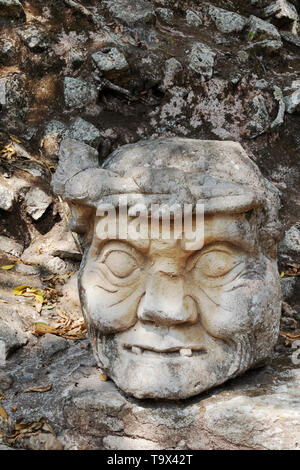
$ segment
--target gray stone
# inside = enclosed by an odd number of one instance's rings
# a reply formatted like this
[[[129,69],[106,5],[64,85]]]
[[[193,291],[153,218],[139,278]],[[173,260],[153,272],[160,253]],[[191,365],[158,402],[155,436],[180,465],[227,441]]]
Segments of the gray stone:
[[[94,168],[98,166],[98,154],[95,149],[81,142],[66,138],[61,142],[59,154],[59,159],[60,165],[55,174],[55,178],[52,180],[52,184],[54,192],[60,192],[64,187],[70,175],[89,168]]]
[[[258,41],[255,41],[251,42],[248,46],[244,47],[243,50],[244,51],[248,53],[255,52],[270,54],[272,54],[278,52],[282,47],[283,46],[282,41],[276,40],[262,40]]]
[[[2,180],[1,182],[0,180],[0,209],[7,211],[9,211],[12,209],[14,200],[15,198],[15,191],[11,188]]]
[[[163,83],[162,87],[164,91],[172,87],[175,83],[176,79],[181,72],[182,72],[183,68],[180,62],[174,58],[171,58],[166,61],[165,66],[165,74]]]
[[[299,88],[291,94],[285,97],[285,99],[286,109],[289,114],[298,113],[300,112],[300,88]]]
[[[282,293],[282,297],[284,301],[289,302],[289,300],[293,297],[296,292],[297,282],[299,283],[299,278],[295,277],[282,277],[280,280]]]
[[[98,148],[99,144],[101,140],[101,134],[99,130],[92,124],[79,117],[78,117],[66,132],[66,137],[80,141],[81,141],[93,147]]]
[[[5,365],[6,360],[8,356],[16,350],[25,345],[28,341],[25,335],[21,331],[16,329],[8,323],[0,319],[0,365]]]
[[[235,33],[243,31],[248,21],[248,19],[236,13],[222,9],[223,8],[218,8],[212,5],[208,5],[210,6],[205,6],[205,10],[206,14],[215,24],[219,31],[223,33]]]
[[[27,26],[27,27],[18,31],[19,35],[27,47],[34,52],[41,52],[45,51],[49,48],[50,44],[48,36],[45,32],[39,30],[34,26]]]
[[[124,436],[119,436],[107,435],[103,440],[104,448],[108,450],[140,450],[138,451],[145,450],[161,450],[164,448],[158,444],[151,441],[140,438],[131,438]]]
[[[26,209],[27,213],[35,220],[39,220],[41,218],[52,202],[52,197],[39,188],[32,188],[25,194]]]
[[[272,123],[271,124],[270,128],[272,129],[276,128],[280,126],[284,123],[284,119],[286,107],[283,97],[283,95],[282,91],[279,87],[275,86],[274,87],[274,97],[278,103],[278,112],[276,117]]]
[[[257,37],[257,36],[262,35],[264,40],[265,39],[271,39],[280,40],[280,34],[275,26],[253,15],[252,14],[249,18],[248,28],[249,32],[249,34],[254,35],[254,39],[258,38]]]
[[[262,89],[264,89],[268,88],[269,84],[266,80],[262,79],[255,81],[255,88]]]
[[[98,93],[97,89],[93,84],[85,82],[81,80],[70,77],[65,77],[64,82],[64,96],[67,107],[72,108],[79,109],[94,103],[96,102],[98,97]]]
[[[10,389],[13,383],[13,377],[9,374],[4,372],[0,372],[0,390],[4,391]]]
[[[154,24],[156,19],[155,12],[153,7],[149,1],[145,0],[106,0],[102,2],[107,8],[110,14],[114,17],[130,25],[147,24]]]
[[[216,53],[212,51],[209,47],[202,43],[199,42],[194,44],[190,53],[189,58],[189,68],[194,71],[198,74],[206,78],[210,78],[213,76],[214,62],[216,55]]]
[[[284,27],[289,21],[291,30],[295,34],[297,34],[297,25],[299,21],[299,16],[296,9],[294,5],[285,0],[275,0],[268,6],[263,10],[263,16],[267,18],[272,16],[279,20],[283,20]]]
[[[251,120],[247,123],[245,127],[249,133],[251,138],[254,138],[264,133],[270,121],[270,118],[268,113],[263,95],[256,95],[253,99],[251,103]]]
[[[18,18],[25,19],[25,13],[22,5],[19,0],[0,0],[0,17],[5,17]]]
[[[0,79],[0,102],[4,107],[4,113],[3,122],[6,122],[8,128],[17,126],[26,119],[28,108],[28,98],[24,83],[21,74],[17,73],[13,73],[4,78]]]
[[[65,137],[67,130],[67,128],[65,124],[61,122],[56,120],[51,120],[47,125],[44,132],[44,135],[41,141],[41,146],[45,154],[50,158],[52,158],[58,155],[59,147],[61,141],[63,137]]]
[[[293,32],[285,31],[281,31],[280,33],[282,38],[288,42],[297,46],[300,47],[300,38],[299,36],[292,33]]]
[[[9,41],[2,41],[1,39],[0,44],[0,59],[1,61],[5,61],[12,57],[15,53],[15,49],[13,43]]]
[[[116,48],[106,48],[99,51],[93,54],[92,53],[92,58],[98,69],[108,78],[114,78],[119,76],[125,73],[128,69],[128,64],[125,57],[123,53]]]
[[[299,256],[300,254],[300,223],[297,223],[291,227],[288,231],[286,231],[284,238],[280,242],[278,248],[280,253],[292,253]]]
[[[156,14],[159,19],[164,22],[171,25],[174,19],[174,16],[173,11],[167,8],[157,8],[155,11]]]
[[[47,357],[47,358],[51,358],[53,356],[57,353],[65,350],[68,346],[68,341],[62,337],[51,334],[45,334],[40,340],[40,345],[42,349],[43,355]]]
[[[22,254],[24,249],[23,245],[17,242],[10,238],[0,235],[0,250],[6,253],[16,257],[20,257]]]
[[[202,25],[203,22],[202,21],[200,17],[195,12],[191,10],[187,10],[186,13],[186,21],[189,25],[197,27]]]

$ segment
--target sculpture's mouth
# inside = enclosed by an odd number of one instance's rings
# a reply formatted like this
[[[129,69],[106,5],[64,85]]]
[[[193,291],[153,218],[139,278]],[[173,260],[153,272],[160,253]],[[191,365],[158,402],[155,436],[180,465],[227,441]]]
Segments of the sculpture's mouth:
[[[176,357],[189,357],[202,356],[207,354],[207,350],[202,347],[196,347],[198,348],[192,347],[184,346],[178,347],[173,347],[167,350],[161,350],[145,346],[124,344],[124,349],[130,353],[141,356],[142,355],[146,355],[160,357],[169,357],[167,358]]]

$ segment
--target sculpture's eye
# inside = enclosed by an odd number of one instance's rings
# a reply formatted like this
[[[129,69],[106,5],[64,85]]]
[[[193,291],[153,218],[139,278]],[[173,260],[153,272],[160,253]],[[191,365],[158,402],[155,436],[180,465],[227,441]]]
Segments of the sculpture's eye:
[[[225,275],[229,272],[236,266],[240,263],[240,259],[236,256],[230,254],[223,251],[214,250],[204,254],[198,259],[194,267],[195,268],[201,271],[204,276],[215,278],[220,277]]]
[[[128,276],[137,268],[137,264],[134,258],[129,254],[124,251],[114,250],[109,253],[105,260],[106,265],[115,276],[122,278],[124,278]]]

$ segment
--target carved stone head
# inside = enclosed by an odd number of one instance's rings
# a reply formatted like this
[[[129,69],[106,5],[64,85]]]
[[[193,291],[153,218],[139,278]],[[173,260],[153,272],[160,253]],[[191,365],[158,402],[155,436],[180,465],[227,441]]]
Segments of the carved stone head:
[[[72,229],[81,235],[86,248],[80,271],[79,286],[81,302],[95,356],[99,365],[124,392],[139,398],[176,399],[190,397],[239,375],[251,367],[263,364],[271,356],[278,334],[280,311],[280,289],[276,257],[276,245],[281,232],[277,214],[279,205],[277,190],[266,180],[238,143],[171,138],[145,141],[119,148],[99,167],[96,150],[76,141],[67,139],[61,144],[59,165],[53,179],[53,190],[69,203],[73,216]],[[118,207],[120,196],[126,196],[129,217],[133,218],[131,209],[141,203],[150,211],[154,204],[204,204],[204,245],[199,249],[188,249],[183,237],[172,237],[172,226],[169,240],[147,236],[136,239],[130,235],[125,239],[117,235],[110,238],[103,237],[99,228],[104,215],[96,211],[100,205],[109,204]],[[116,219],[121,217],[116,209]]]

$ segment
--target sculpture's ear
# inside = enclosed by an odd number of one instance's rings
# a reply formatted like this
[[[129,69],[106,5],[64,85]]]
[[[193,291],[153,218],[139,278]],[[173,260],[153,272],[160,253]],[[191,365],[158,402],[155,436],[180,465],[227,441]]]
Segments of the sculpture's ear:
[[[62,198],[69,206],[71,213],[70,229],[75,232],[81,235],[89,234],[93,226],[95,208],[90,206],[87,201],[80,203],[80,201],[70,200],[67,195],[67,185],[73,177],[84,170],[91,168],[99,168],[98,154],[95,149],[79,141],[71,139],[64,139],[61,143],[59,153],[59,162],[55,173],[52,179],[51,185],[54,193]]]

